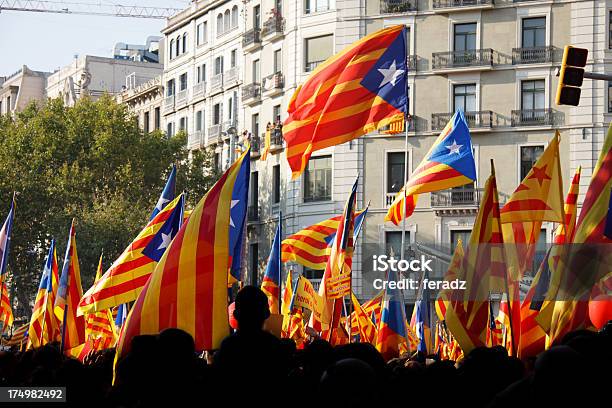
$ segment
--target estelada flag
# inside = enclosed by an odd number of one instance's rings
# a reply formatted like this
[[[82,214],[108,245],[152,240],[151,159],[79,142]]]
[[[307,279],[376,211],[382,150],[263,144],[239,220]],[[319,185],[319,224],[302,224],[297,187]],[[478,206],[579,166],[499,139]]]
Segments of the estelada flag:
[[[406,26],[396,25],[373,33],[357,41],[316,67],[304,84],[297,88],[288,106],[288,117],[283,126],[283,134],[287,147],[287,158],[294,180],[304,171],[312,152],[346,142],[403,118],[406,111],[407,103],[406,80],[407,76],[406,55]]]
[[[438,191],[471,183],[476,180],[476,172],[471,140],[467,122],[462,111],[458,110],[449,121],[419,165],[412,173],[407,183],[397,194],[385,217],[385,221],[390,221],[397,225],[405,217],[409,217],[413,212],[416,206],[418,194],[428,192]]]
[[[201,351],[218,348],[223,338],[229,335],[227,293],[228,270],[230,266],[230,230],[243,227],[230,218],[235,189],[248,182],[250,170],[250,149],[247,149],[198,203],[165,252],[135,302],[122,329],[117,345],[115,362],[119,361],[129,350],[132,338],[137,335],[156,334],[167,328],[179,328],[190,334],[194,339],[196,349]]]

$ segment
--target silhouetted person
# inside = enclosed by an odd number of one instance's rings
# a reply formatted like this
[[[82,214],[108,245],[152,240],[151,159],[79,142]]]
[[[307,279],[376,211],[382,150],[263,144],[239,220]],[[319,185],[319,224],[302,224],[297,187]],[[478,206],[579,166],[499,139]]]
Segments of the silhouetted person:
[[[362,360],[354,358],[348,358],[339,361],[333,364],[325,371],[321,377],[319,387],[319,401],[325,401],[324,406],[328,406],[342,408],[368,408],[379,405],[380,400],[381,388],[377,383],[377,378],[376,371],[368,364]]]

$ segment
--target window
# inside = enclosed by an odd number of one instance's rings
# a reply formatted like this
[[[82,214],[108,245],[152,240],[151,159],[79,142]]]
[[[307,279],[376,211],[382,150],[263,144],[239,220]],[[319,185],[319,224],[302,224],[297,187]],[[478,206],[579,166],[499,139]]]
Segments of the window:
[[[230,30],[230,11],[228,10],[226,10],[224,14],[223,20],[224,32],[226,32]]]
[[[180,54],[180,41],[181,37],[179,35],[176,39],[175,56],[179,56]]]
[[[258,171],[252,171],[250,177],[249,198],[248,203],[249,211],[248,217],[253,220],[258,218],[258,201],[259,197],[258,196],[259,192],[258,177]]]
[[[206,21],[202,23],[202,43],[207,43],[208,39],[208,26],[207,21]]]
[[[161,112],[160,107],[156,107],[154,111],[154,129],[156,130],[160,129],[161,125]]]
[[[313,70],[333,54],[333,34],[305,39],[305,71],[309,72]]]
[[[282,15],[282,0],[275,0],[275,8],[278,15]]]
[[[256,30],[261,28],[261,9],[260,5],[257,5],[253,7],[253,26]]]
[[[143,127],[144,133],[149,133],[150,129],[150,114],[149,112],[145,112],[144,115],[144,122]]]
[[[250,261],[251,279],[251,285],[258,286],[258,273],[259,265],[258,244],[254,243],[249,246]]]
[[[477,26],[476,23],[467,23],[463,24],[454,24],[454,51],[461,51],[472,50],[476,49],[476,30]]]
[[[536,110],[545,108],[545,80],[527,80],[521,82],[521,110]]]
[[[332,5],[333,0],[305,0],[305,14],[309,14],[311,13],[318,12],[327,11],[333,8],[333,3]]]
[[[282,53],[281,49],[279,49],[274,51],[273,69],[274,69],[273,73],[278,73],[282,71]]]
[[[185,53],[187,52],[187,33],[184,33],[183,35],[182,48],[182,52]]]
[[[173,58],[174,44],[174,39],[171,39],[169,45],[169,59],[171,59]]]
[[[322,279],[324,274],[324,270],[317,270],[305,267],[303,269],[303,276],[310,280],[313,284],[316,283],[320,283]]]
[[[232,49],[230,55],[230,66],[231,68],[236,67],[237,61],[237,51],[236,49]]]
[[[220,124],[221,120],[221,104],[219,103],[217,103],[213,105],[213,125],[217,125]]]
[[[304,173],[304,202],[322,201],[331,200],[332,170],[332,163],[331,156],[318,156],[310,159]]]
[[[166,135],[169,136],[169,137],[174,135],[174,127],[172,122],[168,122],[167,125]]]
[[[280,201],[281,188],[280,165],[274,165],[272,171],[273,169],[273,175],[272,173],[273,178],[272,183],[273,191],[273,204],[278,204]]]
[[[465,112],[472,112],[477,111],[476,104],[476,84],[464,84],[460,85],[453,85],[453,110],[455,111],[461,109]]]
[[[450,243],[451,246],[450,251],[452,255],[460,239],[464,248],[466,248],[469,242],[469,239],[471,234],[471,230],[450,230],[450,238],[451,242]]]
[[[276,122],[280,122],[281,118],[281,105],[275,105],[273,108],[273,120]]]
[[[172,79],[168,81],[167,80],[166,92],[167,92],[166,94],[169,98],[169,96],[173,96],[175,92],[175,81],[176,80]]]
[[[185,117],[181,117],[179,121],[179,131],[182,131],[187,132],[187,118]]]
[[[202,68],[201,66],[197,66],[196,69],[196,83],[200,83],[201,82],[203,77],[202,72]]]
[[[220,12],[217,17],[216,20],[217,24],[217,36],[223,34],[223,16]]]
[[[393,252],[393,256],[397,259],[401,256],[402,231],[385,231],[385,252],[389,257]],[[410,232],[406,230],[405,235],[405,250],[410,240]]]
[[[257,137],[259,136],[259,113],[258,115],[257,113],[252,115],[252,125],[251,130],[253,135]]]
[[[255,83],[259,83],[260,81],[260,60],[258,59],[253,61],[252,66],[252,82]]]
[[[546,45],[546,17],[535,17],[533,18],[526,18],[522,20],[522,47],[525,48],[542,47]]]
[[[405,152],[388,152],[387,155],[387,193],[398,193],[404,184],[405,158]]]
[[[202,129],[202,122],[203,114],[202,110],[200,110],[196,112],[195,121],[195,130],[197,131],[201,131]]]
[[[235,5],[234,5],[231,12],[231,24],[232,28],[237,28],[238,26],[238,7]]]
[[[224,57],[220,56],[215,59],[214,73],[215,75],[222,74],[223,70],[223,58]]]
[[[234,116],[233,113],[234,113],[233,104],[234,100],[231,96],[228,100],[228,120],[232,121]]]
[[[187,89],[187,73],[184,73],[180,75],[179,80],[179,90],[182,91]]]
[[[522,181],[530,171],[533,165],[538,159],[544,151],[544,146],[540,145],[535,146],[520,146],[520,180]]]
[[[203,42],[203,37],[202,32],[203,24],[201,23],[197,25],[196,30],[196,45],[200,46]]]
[[[612,81],[609,81],[608,84],[608,113],[612,113]]]
[[[612,9],[609,13],[609,48],[612,49]]]

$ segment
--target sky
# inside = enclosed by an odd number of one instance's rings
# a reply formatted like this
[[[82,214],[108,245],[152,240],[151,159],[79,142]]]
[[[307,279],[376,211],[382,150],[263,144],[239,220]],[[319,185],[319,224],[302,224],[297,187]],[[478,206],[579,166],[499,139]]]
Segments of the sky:
[[[9,75],[18,70],[25,64],[33,70],[52,71],[69,64],[73,59],[75,54],[82,55],[111,56],[115,43],[144,44],[147,37],[151,35],[158,35],[165,24],[164,19],[152,19],[78,15],[67,15],[48,13],[1,11],[0,16],[0,25],[3,33],[0,37],[0,76]],[[115,0],[117,4],[170,7],[184,9],[191,3],[187,0]],[[93,3],[93,0],[69,0],[70,2]],[[114,4],[109,0],[99,0],[103,3]]]

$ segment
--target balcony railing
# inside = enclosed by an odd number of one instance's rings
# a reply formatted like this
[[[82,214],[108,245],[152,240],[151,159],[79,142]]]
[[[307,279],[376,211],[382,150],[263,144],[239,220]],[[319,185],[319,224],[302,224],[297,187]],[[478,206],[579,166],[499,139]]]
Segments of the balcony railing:
[[[200,130],[201,131],[196,131],[188,134],[187,144],[189,149],[196,149],[201,147],[204,143],[204,132]]]
[[[389,192],[385,194],[385,208],[387,208],[391,206],[397,194],[397,192]]]
[[[261,30],[258,28],[254,28],[245,32],[243,36],[243,40],[242,41],[243,47],[247,47],[251,46],[260,45],[261,43]]]
[[[247,220],[252,222],[254,221],[258,221],[260,217],[259,213],[259,209],[258,205],[249,205],[247,209]]]
[[[318,61],[314,61],[306,62],[305,66],[305,70],[306,72],[310,72],[314,70],[317,66],[324,62],[326,60],[320,60]]]
[[[184,89],[184,90],[179,91],[176,96],[176,103],[177,107],[184,106],[187,102],[188,93],[188,89]]]
[[[221,134],[221,124],[217,124],[210,126],[208,129],[208,135],[209,139],[212,139],[219,138]]]
[[[214,92],[222,89],[223,85],[223,75],[222,73],[214,75],[211,79],[211,92]]]
[[[408,12],[417,10],[417,0],[380,0],[380,14],[392,14]]]
[[[458,188],[456,189],[444,190],[431,193],[431,207],[435,208],[458,207],[463,206],[474,207],[479,205],[484,195],[484,188]],[[507,200],[509,195],[499,192],[499,202],[502,206]]]
[[[239,81],[238,80],[238,67],[233,67],[224,72],[224,81],[227,85],[228,84]]]
[[[275,148],[282,148],[284,139],[283,138],[282,125],[280,124],[275,124],[277,125],[273,125],[273,129],[271,131],[271,146]]]
[[[551,126],[556,124],[556,113],[553,109],[549,108],[547,109],[513,110],[511,114],[511,122],[512,126]]]
[[[229,129],[234,128],[236,128],[237,124],[235,119],[230,119],[228,120],[227,120],[222,123],[222,127],[221,131],[227,133]]]
[[[536,47],[513,48],[512,57],[512,64],[521,64],[542,63],[553,62],[554,54],[554,47],[550,46],[542,46]]]
[[[275,14],[266,21],[264,23],[263,28],[261,32],[262,37],[265,37],[276,34],[281,34],[284,32],[285,24],[285,19],[279,14]]]
[[[412,71],[416,71],[417,69],[417,59],[418,59],[417,55],[409,55],[408,58],[407,63],[409,72]]]
[[[277,72],[268,76],[263,79],[263,88],[264,92],[267,92],[277,90],[281,90],[284,86],[284,77],[281,72]]]
[[[175,97],[174,95],[171,95],[164,98],[163,105],[164,111],[169,111],[174,109]]]
[[[494,4],[494,0],[433,0],[433,8],[435,9],[456,8],[465,7],[486,6],[490,6]]]
[[[261,147],[261,141],[260,137],[255,135],[251,135],[250,141],[251,151],[251,157],[256,157],[260,155]]]
[[[497,126],[497,115],[491,111],[469,111],[464,113],[469,128],[491,128]],[[448,122],[455,113],[451,112],[449,113],[436,113],[432,114],[432,131],[438,131],[444,129]]]
[[[500,55],[493,49],[488,48],[486,49],[478,49],[457,51],[441,52],[432,54],[433,61],[432,68],[434,69],[459,68],[475,66],[492,66],[500,63]]]
[[[204,81],[198,83],[193,87],[193,91],[192,95],[194,99],[195,98],[203,96],[205,94],[206,84]]]
[[[261,94],[261,84],[257,83],[252,83],[242,87],[242,99],[243,101],[260,99]]]

